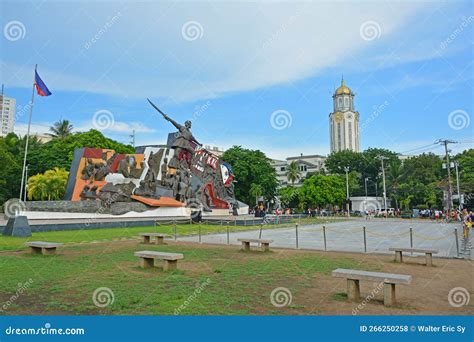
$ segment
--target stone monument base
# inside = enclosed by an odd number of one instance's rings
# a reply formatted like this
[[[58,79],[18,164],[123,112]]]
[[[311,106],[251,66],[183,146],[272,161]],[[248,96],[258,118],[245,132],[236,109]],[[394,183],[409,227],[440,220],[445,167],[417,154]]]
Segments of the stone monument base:
[[[9,218],[7,225],[4,230],[3,235],[7,236],[22,237],[28,237],[32,236],[31,229],[29,225],[28,218],[25,216],[15,216],[17,217],[13,217]]]

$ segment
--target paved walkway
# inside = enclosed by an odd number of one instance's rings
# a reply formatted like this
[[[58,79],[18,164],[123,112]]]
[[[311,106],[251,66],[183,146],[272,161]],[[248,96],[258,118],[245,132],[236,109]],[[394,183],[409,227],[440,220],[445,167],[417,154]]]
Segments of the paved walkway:
[[[325,224],[326,230],[326,242],[327,250],[338,251],[364,252],[364,243],[363,226],[366,227],[367,252],[388,253],[394,253],[387,250],[391,247],[410,247],[410,236],[412,236],[414,248],[432,248],[440,250],[436,256],[451,257],[456,257],[457,253],[454,229],[458,228],[459,248],[461,248],[461,242],[462,228],[460,224],[454,223],[438,223],[430,221],[414,221],[391,219],[386,221],[380,220],[369,221],[357,219],[353,220]],[[298,230],[298,248],[324,250],[323,224],[300,226]],[[275,240],[271,245],[272,247],[296,248],[296,228],[281,228],[279,229],[263,229],[262,238]],[[230,232],[229,237],[230,244],[239,245],[238,238],[259,238],[259,230],[240,232]],[[227,233],[202,235],[202,243],[227,243]],[[198,241],[198,236],[177,238],[182,241]],[[412,227],[412,234],[409,233]]]

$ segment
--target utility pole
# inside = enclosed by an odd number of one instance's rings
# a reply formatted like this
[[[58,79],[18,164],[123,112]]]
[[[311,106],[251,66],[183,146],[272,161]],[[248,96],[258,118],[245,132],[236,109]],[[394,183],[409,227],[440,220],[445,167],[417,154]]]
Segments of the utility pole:
[[[135,130],[132,130],[132,133],[129,137],[131,138],[131,142],[130,142],[133,147],[135,148]]]
[[[450,167],[450,163],[448,149],[448,144],[452,143],[456,143],[457,142],[451,140],[445,139],[439,139],[439,140],[434,143],[436,143],[443,144],[445,148],[446,161],[446,165],[448,176],[448,210],[449,214],[451,212],[453,207],[452,194],[451,173]]]
[[[456,161],[454,161],[455,173],[456,173],[457,191],[458,199],[459,207],[458,205],[459,210],[461,213],[462,215],[463,204],[461,200],[460,188],[459,173],[458,166],[459,168],[459,163]]]
[[[380,154],[377,158],[381,160],[382,168],[383,186],[384,205],[385,209],[385,217],[388,217],[387,198],[386,193],[385,172],[384,165],[384,160],[386,160],[389,158],[381,155]]]
[[[349,205],[349,184],[348,177],[349,167],[344,167],[344,170],[346,174],[346,206],[347,214],[348,218],[350,216]]]

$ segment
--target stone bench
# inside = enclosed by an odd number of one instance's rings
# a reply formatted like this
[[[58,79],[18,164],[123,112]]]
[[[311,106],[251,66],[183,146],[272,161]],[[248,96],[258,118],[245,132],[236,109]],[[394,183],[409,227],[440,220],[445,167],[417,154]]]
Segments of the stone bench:
[[[403,261],[403,252],[424,253],[426,257],[426,264],[427,266],[431,266],[433,265],[432,260],[432,255],[438,253],[438,250],[431,249],[409,248],[400,248],[392,247],[394,248],[389,248],[389,251],[395,251],[395,261],[398,262],[402,263]]]
[[[49,255],[56,254],[56,248],[63,245],[62,243],[45,242],[39,241],[34,241],[32,242],[28,242],[24,244],[29,247],[30,247],[32,255],[33,254],[38,254]]]
[[[394,305],[396,301],[395,288],[395,284],[407,285],[411,283],[412,277],[409,275],[391,274],[389,273],[373,272],[359,270],[345,269],[337,269],[332,272],[332,276],[334,277],[347,279],[347,294],[349,299],[357,301],[360,300],[360,288],[359,281],[362,280],[383,283],[384,287],[383,289],[384,293],[384,305],[387,306]]]
[[[160,233],[141,233],[139,234],[143,239],[143,243],[146,244],[150,244],[151,242],[151,237],[154,237],[155,239],[155,243],[156,245],[160,245],[164,244],[164,238],[168,236],[168,235]]]
[[[273,242],[273,240],[255,239],[245,239],[241,238],[237,240],[242,243],[242,246],[243,250],[247,252],[250,251],[250,243],[257,243],[261,244],[262,251],[266,252],[269,251],[269,244]]]
[[[163,269],[166,271],[173,270],[177,269],[177,261],[184,258],[183,254],[177,253],[172,253],[152,251],[137,251],[134,255],[140,258],[140,267],[145,268],[151,268],[155,266],[154,261],[156,259],[164,260],[164,265]]]

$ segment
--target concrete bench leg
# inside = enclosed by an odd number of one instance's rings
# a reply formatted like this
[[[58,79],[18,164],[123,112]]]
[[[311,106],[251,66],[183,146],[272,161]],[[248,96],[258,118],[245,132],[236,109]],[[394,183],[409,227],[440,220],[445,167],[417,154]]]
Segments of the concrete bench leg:
[[[176,260],[164,260],[164,271],[170,271],[175,270],[177,269],[177,265],[178,261]]]
[[[394,305],[396,301],[395,288],[395,284],[385,283],[384,284],[384,305],[386,306],[390,306]]]
[[[152,268],[154,265],[154,259],[152,258],[141,258],[140,261],[140,267],[143,268]]]
[[[30,250],[31,254],[42,254],[42,248],[40,247],[34,247],[30,246]]]
[[[351,300],[357,301],[360,300],[360,287],[359,280],[349,279],[347,279],[347,291],[348,299]]]
[[[250,243],[248,242],[242,242],[242,245],[243,251],[248,252],[250,251]]]
[[[143,243],[145,244],[149,244],[150,242],[150,236],[143,236]]]
[[[398,262],[402,263],[403,261],[402,251],[395,251],[395,261]]]
[[[42,254],[45,255],[52,255],[56,254],[56,248],[42,248]]]
[[[160,236],[157,236],[155,242],[156,245],[163,245],[164,243],[164,237]]]
[[[262,243],[262,246],[261,247],[263,252],[268,252],[270,250],[269,247],[269,243]]]
[[[432,259],[432,253],[426,253],[426,265],[429,266],[433,266]]]

